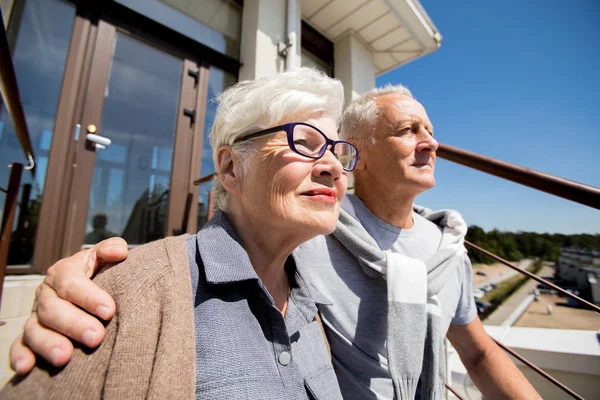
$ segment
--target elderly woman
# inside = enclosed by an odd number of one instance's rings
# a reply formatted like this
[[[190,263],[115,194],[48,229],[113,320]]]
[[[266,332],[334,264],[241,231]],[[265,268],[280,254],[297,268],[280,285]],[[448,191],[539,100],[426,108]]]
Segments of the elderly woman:
[[[337,125],[343,106],[343,91],[341,83],[314,70],[299,69],[273,77],[239,83],[221,94],[211,135],[214,162],[218,175],[213,189],[218,210],[208,224],[194,236],[167,238],[135,249],[118,268],[106,268],[94,279],[116,300],[117,312],[108,325],[104,341],[96,351],[76,350],[71,362],[61,370],[42,365],[20,381],[16,378],[1,392],[2,398],[123,398],[298,399],[332,399],[341,397],[322,331],[317,319],[317,304],[328,301],[305,282],[296,270],[292,251],[303,242],[334,230],[347,182],[347,173],[355,167],[357,151],[350,143],[337,140]]]

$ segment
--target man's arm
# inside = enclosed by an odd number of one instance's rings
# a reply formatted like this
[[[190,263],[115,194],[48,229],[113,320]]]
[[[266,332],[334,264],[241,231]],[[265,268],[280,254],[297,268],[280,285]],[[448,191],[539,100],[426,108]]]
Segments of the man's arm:
[[[493,399],[542,399],[536,391],[506,354],[489,336],[484,329],[478,316],[471,323],[464,325],[451,324],[447,337],[456,349],[471,378],[476,385],[486,398]]]
[[[69,338],[93,348],[98,347],[104,338],[105,330],[103,325],[96,317],[106,320],[111,319],[115,311],[115,304],[111,296],[90,280],[106,263],[122,261],[128,257],[127,243],[121,238],[111,238],[99,243],[90,249],[82,251],[70,257],[61,260],[50,267],[44,280],[36,290],[36,297],[31,315],[25,324],[23,333],[13,342],[10,352],[10,364],[12,369],[19,374],[25,374],[32,370],[35,364],[35,353],[39,354],[51,364],[58,367],[64,365],[72,358],[73,346]]]

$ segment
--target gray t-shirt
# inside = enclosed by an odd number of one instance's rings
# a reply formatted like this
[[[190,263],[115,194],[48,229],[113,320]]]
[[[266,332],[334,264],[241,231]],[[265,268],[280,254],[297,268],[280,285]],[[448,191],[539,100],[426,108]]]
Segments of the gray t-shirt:
[[[299,249],[302,262],[297,263],[302,275],[319,291],[334,304],[320,307],[332,353],[333,362],[344,399],[393,399],[393,386],[387,367],[386,332],[387,326],[387,288],[385,280],[380,277],[374,278],[367,276],[356,260],[333,235],[318,237],[302,245]],[[426,262],[437,251],[442,237],[441,228],[417,214],[413,214],[415,225],[409,229],[400,229],[386,223],[370,212],[356,196],[348,195],[359,221],[377,242],[382,250],[391,250]],[[456,272],[438,294],[442,309],[442,328],[445,335],[451,323],[464,325],[473,321],[477,313],[472,293],[472,275],[470,260],[464,254],[456,268]]]

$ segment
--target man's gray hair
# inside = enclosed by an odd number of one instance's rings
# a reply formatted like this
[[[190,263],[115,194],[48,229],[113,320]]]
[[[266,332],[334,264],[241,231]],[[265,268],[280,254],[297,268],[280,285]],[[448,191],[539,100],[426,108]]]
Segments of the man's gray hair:
[[[400,84],[398,85],[390,85],[380,88],[375,88],[367,92],[355,100],[351,101],[344,113],[340,131],[340,137],[345,140],[353,139],[365,143],[374,143],[375,139],[375,132],[378,120],[381,115],[376,103],[376,99],[380,97],[392,94],[404,95],[414,99],[414,97],[408,88]]]
[[[217,163],[217,149],[223,145],[233,145],[235,140],[250,133],[275,126],[287,119],[312,114],[321,114],[329,116],[339,124],[341,118],[344,101],[343,87],[340,81],[329,77],[323,73],[311,68],[300,68],[284,72],[272,77],[240,82],[220,94],[216,100],[218,104],[213,125],[210,134],[210,139],[215,167]],[[228,193],[217,176],[215,176],[213,191],[215,204],[218,209],[227,211]],[[251,147],[249,141],[233,146],[234,155],[248,161]],[[242,166],[248,165],[242,160]]]

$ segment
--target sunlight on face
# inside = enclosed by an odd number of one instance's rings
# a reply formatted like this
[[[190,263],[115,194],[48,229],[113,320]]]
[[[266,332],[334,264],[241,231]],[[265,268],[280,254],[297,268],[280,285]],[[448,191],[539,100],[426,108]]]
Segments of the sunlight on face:
[[[304,157],[292,151],[288,145],[286,135],[283,131],[279,134],[259,139],[252,142],[257,151],[243,178],[240,203],[246,215],[272,229],[295,230],[301,229],[312,236],[331,233],[334,229],[338,216],[340,203],[345,193],[347,184],[347,174],[333,154],[328,150],[323,157],[317,160]],[[289,118],[280,122],[306,122],[316,127],[332,139],[338,139],[336,122],[328,116],[314,115],[310,118]]]
[[[405,95],[392,94],[378,98],[377,103],[382,115],[377,125],[375,143],[363,145],[360,150],[365,163],[369,178],[364,180],[365,187],[372,184],[388,185],[390,189],[401,188],[416,194],[431,188],[435,185],[434,173],[436,154],[438,143],[433,137],[433,127],[423,106],[415,100]]]

